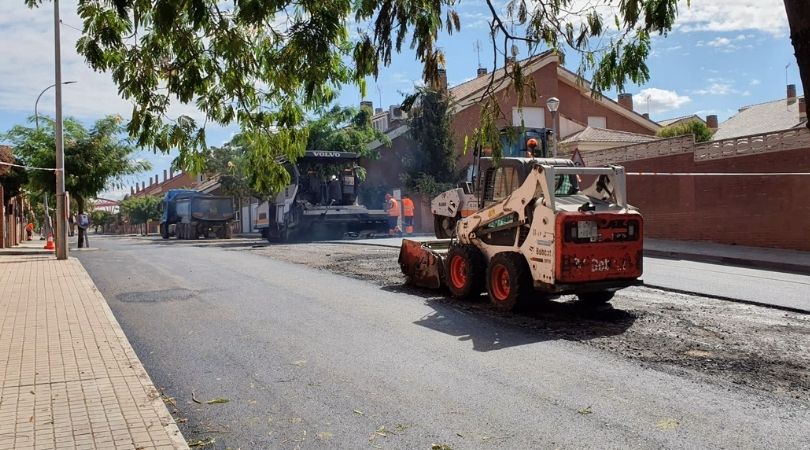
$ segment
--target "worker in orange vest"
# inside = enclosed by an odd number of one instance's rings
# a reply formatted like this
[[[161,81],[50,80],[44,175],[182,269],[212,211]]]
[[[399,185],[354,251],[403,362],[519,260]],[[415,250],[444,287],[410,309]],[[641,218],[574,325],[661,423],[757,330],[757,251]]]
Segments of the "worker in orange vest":
[[[400,234],[400,232],[398,224],[400,212],[399,202],[390,194],[386,194],[385,197],[387,203],[385,208],[388,213],[389,233],[390,236],[396,236]]]
[[[413,224],[414,220],[414,213],[415,209],[414,204],[407,194],[402,196],[403,218],[403,226],[405,234],[409,236],[413,234],[414,228]]]

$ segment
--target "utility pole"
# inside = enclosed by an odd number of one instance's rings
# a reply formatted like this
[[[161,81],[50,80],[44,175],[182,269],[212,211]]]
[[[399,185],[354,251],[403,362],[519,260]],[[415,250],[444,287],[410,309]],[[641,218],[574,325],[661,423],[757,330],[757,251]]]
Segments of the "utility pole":
[[[66,260],[68,256],[67,229],[67,210],[65,190],[64,156],[63,139],[62,96],[60,33],[59,0],[54,0],[54,34],[55,56],[55,125],[54,130],[56,158],[56,199],[57,203],[56,232],[56,255],[58,260]]]

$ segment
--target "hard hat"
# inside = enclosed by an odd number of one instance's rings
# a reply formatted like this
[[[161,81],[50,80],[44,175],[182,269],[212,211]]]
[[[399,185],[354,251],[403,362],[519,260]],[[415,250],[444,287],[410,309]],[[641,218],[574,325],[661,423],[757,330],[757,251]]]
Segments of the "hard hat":
[[[528,138],[527,145],[528,147],[533,148],[538,146],[538,143],[536,139],[534,138],[530,138],[529,140]]]
[[[385,195],[386,200],[387,199],[393,198],[392,197],[392,195],[387,193]]]

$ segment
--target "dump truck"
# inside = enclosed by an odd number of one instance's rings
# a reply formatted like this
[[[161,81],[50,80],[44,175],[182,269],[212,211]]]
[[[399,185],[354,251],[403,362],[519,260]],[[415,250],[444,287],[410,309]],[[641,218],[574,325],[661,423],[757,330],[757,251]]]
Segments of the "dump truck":
[[[497,161],[491,157],[483,156],[484,150],[475,149],[476,163],[469,169],[469,179],[459,184],[458,187],[441,193],[431,201],[431,210],[434,220],[434,232],[437,238],[444,239],[451,237],[459,220],[477,211],[485,205],[484,197],[487,190],[481,180],[492,175],[500,167],[506,167],[511,174],[507,181],[511,188],[516,187],[526,179],[531,169],[524,162],[528,159],[545,158],[547,164],[558,165],[574,165],[570,160],[560,159],[548,159],[551,130],[540,128],[507,127],[500,131],[500,139],[502,155]],[[479,177],[479,172],[484,177]]]
[[[216,196],[192,190],[169,190],[165,195],[161,204],[162,212],[160,227],[161,236],[165,239],[175,235],[178,239],[197,239],[201,237],[227,239],[231,239],[231,223],[235,216],[232,198],[224,196]]]
[[[567,294],[575,294],[584,302],[601,303],[610,301],[617,290],[640,283],[643,269],[643,219],[640,213],[627,203],[625,171],[622,166],[592,168],[576,167],[554,159],[509,158],[525,166],[527,173],[521,184],[511,184],[510,179],[518,179],[517,171],[496,169],[481,178],[485,189],[482,208],[457,220],[452,239],[428,241],[403,240],[399,258],[400,267],[410,284],[431,288],[446,287],[454,298],[476,297],[486,290],[495,308],[507,310],[532,301]],[[594,179],[587,188],[580,189],[580,179]]]
[[[268,201],[262,202],[257,209],[256,227],[269,242],[284,242],[295,239],[341,239],[347,232],[359,234],[386,233],[388,229],[387,214],[382,210],[372,210],[358,203],[360,183],[359,168],[359,154],[351,152],[325,151],[308,151],[293,164],[287,161],[284,165],[292,180],[284,189]]]

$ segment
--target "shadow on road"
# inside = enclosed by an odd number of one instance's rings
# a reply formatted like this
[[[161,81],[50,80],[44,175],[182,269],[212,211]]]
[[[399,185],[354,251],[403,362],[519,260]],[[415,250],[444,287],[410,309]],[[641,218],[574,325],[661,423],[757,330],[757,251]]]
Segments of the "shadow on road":
[[[381,288],[387,291],[407,293],[425,298],[425,304],[436,310],[413,323],[421,326],[456,337],[462,341],[472,341],[474,350],[484,352],[550,340],[561,340],[581,341],[622,334],[632,326],[637,317],[633,313],[608,305],[593,306],[570,300],[542,300],[514,312],[502,312],[490,307],[486,294],[472,301],[456,300],[445,296],[437,297],[435,292],[402,285],[392,285]]]

